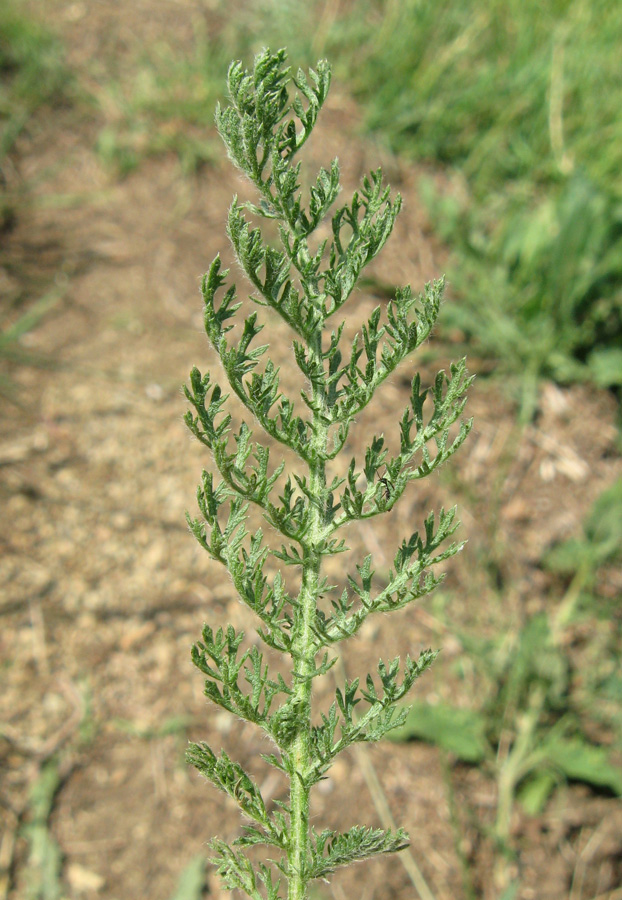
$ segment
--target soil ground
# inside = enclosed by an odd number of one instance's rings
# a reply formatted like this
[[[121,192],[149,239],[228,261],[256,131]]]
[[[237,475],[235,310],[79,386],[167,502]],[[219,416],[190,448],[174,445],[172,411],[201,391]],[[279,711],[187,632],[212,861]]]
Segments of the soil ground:
[[[17,178],[29,186],[29,203],[2,239],[5,289],[54,283],[62,298],[40,326],[25,338],[25,348],[55,361],[47,368],[22,367],[12,372],[23,408],[5,402],[0,428],[2,689],[0,753],[5,772],[0,813],[4,835],[1,854],[9,900],[28,896],[29,793],[47,760],[57,759],[61,781],[50,818],[50,830],[61,850],[64,897],[88,900],[168,900],[183,868],[215,833],[231,840],[239,831],[238,811],[187,767],[182,756],[188,738],[224,747],[260,778],[265,798],[283,799],[285,786],[256,761],[267,749],[257,732],[208,706],[188,652],[204,621],[253,631],[248,612],[233,597],[227,574],[203,554],[184,525],[207,455],[184,429],[182,385],[192,365],[216,369],[201,326],[200,277],[218,250],[227,254],[223,223],[232,194],[248,190],[226,162],[184,178],[174,157],[147,161],[121,183],[103,168],[93,149],[98,124],[68,109],[40,115],[22,137],[13,161]],[[489,631],[547,606],[554,585],[539,565],[544,548],[579,532],[592,501],[621,474],[614,399],[605,392],[543,384],[537,422],[518,432],[512,404],[496,381],[482,378],[475,382],[468,408],[476,423],[469,441],[444,472],[411,491],[390,517],[348,535],[353,560],[371,551],[380,570],[388,568],[395,539],[409,534],[431,508],[458,502],[468,548],[449,566],[441,600],[372,623],[344,652],[348,675],[364,675],[379,656],[415,654],[425,646],[443,646],[444,665],[421,684],[419,697],[469,702],[469,675],[456,677],[460,627]],[[411,833],[411,852],[437,900],[464,897],[460,856],[470,862],[478,897],[497,898],[492,849],[483,835],[495,807],[495,786],[479,769],[453,765],[449,776],[463,831],[455,841],[441,757],[433,745],[384,743],[366,750],[396,821]],[[511,827],[521,885],[516,900],[613,897],[622,875],[622,813],[618,801],[580,784],[560,787],[540,817],[528,817],[517,807]],[[442,272],[444,252],[431,235],[416,194],[417,171],[383,155],[357,133],[357,109],[335,90],[307,155],[311,168],[340,156],[346,197],[379,161],[406,201],[395,232],[373,271],[379,282],[420,285]],[[317,828],[379,823],[360,756],[345,756],[316,792],[313,813]],[[346,871],[319,889],[323,897],[404,900],[417,895],[397,856]],[[84,4],[51,3],[47,14],[56,10],[71,62],[95,54],[115,23],[114,4],[100,3],[91,16]],[[360,455],[373,433],[385,433],[390,444],[409,394],[409,366],[381,391],[381,396],[356,427],[349,452]],[[142,2],[126,13],[121,30],[174,28],[174,5]],[[289,336],[278,321],[269,318],[271,352],[283,366],[283,389],[297,391]],[[427,380],[449,360],[452,346],[430,342],[421,365]],[[347,317],[360,321],[382,300],[362,290],[353,299]],[[585,653],[603,637],[569,631],[568,653]],[[208,871],[206,896],[225,899],[216,877]],[[329,703],[335,685],[327,678],[317,705]],[[495,586],[481,560],[495,561]]]

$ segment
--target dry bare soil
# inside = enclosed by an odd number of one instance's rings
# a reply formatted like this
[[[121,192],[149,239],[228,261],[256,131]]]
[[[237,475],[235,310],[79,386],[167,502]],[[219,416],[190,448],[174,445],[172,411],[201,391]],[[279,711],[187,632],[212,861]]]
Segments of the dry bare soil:
[[[2,678],[0,756],[4,771],[0,810],[5,891],[11,900],[27,897],[29,792],[48,760],[56,759],[61,779],[48,823],[61,850],[64,897],[88,900],[168,899],[183,868],[215,833],[231,840],[240,830],[237,811],[184,764],[183,754],[188,738],[224,747],[260,778],[265,797],[283,800],[285,785],[266,770],[258,756],[268,748],[257,731],[208,706],[188,652],[203,623],[244,627],[253,641],[251,616],[234,597],[226,572],[201,553],[183,521],[207,457],[184,429],[181,387],[191,366],[216,367],[201,328],[200,277],[217,251],[225,251],[224,219],[232,194],[247,190],[226,162],[183,178],[174,157],[148,161],[121,183],[102,167],[93,149],[98,124],[67,109],[38,117],[21,140],[13,162],[13,177],[29,186],[29,203],[2,239],[4,289],[55,284],[62,296],[52,313],[26,338],[26,350],[46,355],[55,365],[13,371],[23,409],[5,402],[0,428]],[[473,388],[468,412],[476,418],[473,435],[445,472],[409,492],[390,518],[349,534],[352,561],[371,551],[380,570],[388,567],[396,541],[411,532],[430,509],[459,501],[467,550],[449,566],[442,601],[373,622],[344,652],[348,675],[364,675],[380,656],[415,654],[425,646],[443,647],[444,664],[421,683],[418,696],[469,703],[469,673],[457,676],[460,645],[453,627],[490,631],[552,603],[550,577],[538,566],[544,547],[577,533],[592,502],[620,473],[613,398],[586,388],[542,385],[537,422],[518,432],[512,406],[497,383],[481,377]],[[411,851],[437,900],[464,896],[458,850],[473,868],[478,897],[495,898],[493,850],[482,829],[493,816],[496,786],[475,768],[453,765],[450,776],[462,830],[457,842],[450,823],[447,782],[435,746],[385,743],[366,750],[395,819],[412,835]],[[622,873],[622,817],[618,801],[579,785],[562,786],[539,818],[528,817],[517,808],[512,825],[520,900],[590,900],[619,886]],[[341,157],[347,195],[369,169],[383,161],[393,187],[405,196],[404,212],[373,273],[380,282],[421,284],[442,272],[443,252],[431,236],[417,198],[416,172],[386,157],[356,134],[357,115],[347,98],[335,91],[307,156],[312,168]],[[316,792],[312,815],[317,828],[379,823],[359,756],[345,756]],[[397,857],[339,874],[320,895],[378,900],[406,900],[417,895]],[[71,59],[94,53],[116,23],[114,4],[56,4]],[[409,392],[410,364],[384,390],[356,427],[348,455],[360,454],[373,433],[385,433],[390,444]],[[138,3],[118,29],[175,28],[174,4]],[[283,388],[299,389],[291,364],[290,337],[278,321],[267,319],[273,356],[283,365]],[[421,365],[427,381],[450,358],[451,346],[431,344]],[[362,290],[350,301],[349,321],[361,321],[382,298]],[[577,628],[569,630],[567,653],[584,653],[598,636]],[[206,897],[224,897],[214,874],[207,872]],[[329,677],[317,696],[318,708],[329,703],[334,686]],[[495,558],[494,578],[482,561]]]

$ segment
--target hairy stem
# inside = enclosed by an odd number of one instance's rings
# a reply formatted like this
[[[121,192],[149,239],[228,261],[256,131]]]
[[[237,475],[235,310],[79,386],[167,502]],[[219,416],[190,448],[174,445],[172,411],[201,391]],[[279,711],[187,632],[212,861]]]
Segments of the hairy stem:
[[[314,430],[309,475],[310,494],[317,499],[310,507],[310,525],[304,548],[302,580],[297,617],[295,622],[297,655],[294,668],[294,695],[299,711],[301,724],[294,741],[292,753],[294,771],[290,787],[291,831],[289,854],[290,874],[288,900],[307,900],[306,866],[309,855],[309,788],[307,778],[312,762],[310,741],[311,729],[311,698],[315,653],[315,645],[313,629],[320,577],[321,561],[319,546],[325,528],[324,515],[324,502],[326,483],[326,465],[321,452],[325,450],[327,441],[327,427],[321,421],[320,410],[325,410],[326,400],[324,386],[314,385],[313,396],[317,404],[314,416]],[[318,331],[309,344],[310,353],[321,363],[321,335]]]

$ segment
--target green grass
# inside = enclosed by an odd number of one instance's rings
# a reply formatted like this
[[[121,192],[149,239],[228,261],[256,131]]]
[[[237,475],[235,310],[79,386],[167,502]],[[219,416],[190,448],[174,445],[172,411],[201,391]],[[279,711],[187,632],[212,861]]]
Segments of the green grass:
[[[446,306],[444,325],[462,332],[466,346],[494,360],[497,369],[511,376],[518,393],[522,419],[529,420],[536,409],[538,384],[543,376],[561,383],[589,381],[602,388],[622,386],[622,210],[617,200],[600,189],[583,173],[576,172],[560,185],[540,188],[540,199],[528,202],[497,195],[497,211],[482,209],[470,198],[463,204],[449,196],[442,197],[429,180],[420,184],[432,220],[451,248],[447,275],[458,302]]]
[[[354,90],[369,109],[368,127],[385,135],[393,149],[409,156],[458,169],[466,187],[464,202],[448,212],[428,190],[430,215],[454,251],[448,274],[460,301],[447,309],[447,325],[459,325],[471,347],[474,342],[506,372],[521,373],[523,416],[528,419],[535,409],[538,378],[543,376],[562,381],[590,379],[603,386],[622,385],[622,119],[618,113],[622,100],[619,76],[619,48],[622,37],[622,8],[606,1],[544,4],[501,0],[446,1],[440,4],[405,3],[391,8],[364,67],[357,67]]]
[[[0,6],[0,166],[34,112],[44,104],[57,104],[66,102],[71,79],[69,71],[63,62],[61,44],[50,32],[20,12],[18,6],[5,0]]]
[[[62,49],[56,38],[44,28],[20,13],[18,6],[10,2],[3,2],[0,6],[0,232],[11,226],[16,214],[14,203],[7,193],[6,161],[8,155],[13,149],[16,141],[37,109],[46,104],[65,103],[71,78],[62,58]]]
[[[367,65],[355,69],[354,89],[370,109],[368,126],[385,134],[393,147],[403,153],[461,167],[479,202],[503,183],[521,181],[544,183],[559,180],[576,168],[583,168],[596,183],[607,190],[614,186],[621,192],[622,123],[620,119],[619,44],[622,33],[622,9],[608,0],[538,3],[533,0],[449,0],[431,5],[408,0],[400,4],[377,4],[383,11],[379,34],[367,58]]]
[[[9,155],[14,151],[17,139],[27,127],[34,114],[43,106],[56,106],[69,102],[73,82],[71,74],[63,60],[62,46],[54,35],[20,11],[18,5],[6,2],[0,5],[0,242],[4,230],[9,229],[19,215],[19,204],[28,187],[27,183],[17,192],[10,192],[7,188],[6,166]],[[47,362],[24,350],[20,345],[20,338],[35,326],[46,313],[60,298],[63,290],[53,287],[23,310],[23,291],[18,289],[16,297],[5,293],[0,310],[0,359],[1,363],[38,364]],[[0,376],[0,394],[15,399],[15,384],[2,372]],[[7,262],[0,255],[0,264]]]

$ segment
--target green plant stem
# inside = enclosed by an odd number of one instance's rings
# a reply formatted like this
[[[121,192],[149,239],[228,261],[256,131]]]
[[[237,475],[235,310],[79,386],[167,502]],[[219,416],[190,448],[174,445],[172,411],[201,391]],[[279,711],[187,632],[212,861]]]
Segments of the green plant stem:
[[[552,618],[551,627],[551,640],[554,645],[558,645],[563,632],[572,620],[582,592],[589,580],[593,571],[594,564],[591,558],[586,558],[580,564],[566,592],[558,605],[556,613]]]
[[[287,900],[305,900],[307,893],[306,861],[309,855],[309,793],[308,775],[312,760],[310,741],[311,727],[311,698],[315,651],[315,642],[312,628],[315,618],[321,566],[320,544],[325,528],[322,503],[326,487],[326,465],[322,454],[326,449],[328,428],[321,420],[327,403],[323,385],[315,384],[313,388],[313,398],[315,402],[314,425],[311,460],[309,464],[310,495],[318,499],[310,507],[310,525],[303,549],[303,568],[300,601],[295,623],[297,655],[294,660],[295,702],[299,708],[303,724],[296,736],[293,748],[294,771],[290,789],[291,826],[292,832],[289,852],[290,874]],[[317,331],[309,343],[309,350],[318,364],[322,363],[321,334]]]
[[[517,737],[499,773],[498,786],[499,792],[495,830],[496,835],[502,842],[506,842],[509,836],[511,815],[513,806],[516,786],[524,775],[533,765],[533,739],[535,731],[544,707],[545,696],[540,687],[531,690],[529,701],[529,708],[523,716],[519,717]]]

